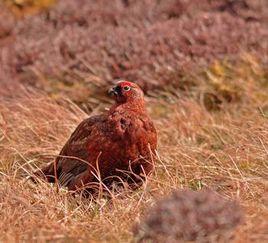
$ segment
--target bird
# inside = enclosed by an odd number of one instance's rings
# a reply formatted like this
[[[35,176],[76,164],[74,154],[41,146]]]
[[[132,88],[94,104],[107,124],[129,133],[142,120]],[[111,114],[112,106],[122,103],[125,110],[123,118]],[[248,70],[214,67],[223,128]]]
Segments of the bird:
[[[137,188],[141,186],[146,178],[151,174],[154,168],[154,158],[156,154],[157,146],[157,132],[153,122],[147,111],[143,91],[136,83],[124,80],[120,80],[113,87],[109,89],[108,93],[114,100],[114,104],[102,114],[91,116],[82,121],[73,132],[55,160],[44,167],[35,172],[35,176],[41,177],[50,183],[57,183],[59,187],[64,187],[71,191],[90,190],[101,183],[107,188],[115,183],[127,185],[133,188]]]

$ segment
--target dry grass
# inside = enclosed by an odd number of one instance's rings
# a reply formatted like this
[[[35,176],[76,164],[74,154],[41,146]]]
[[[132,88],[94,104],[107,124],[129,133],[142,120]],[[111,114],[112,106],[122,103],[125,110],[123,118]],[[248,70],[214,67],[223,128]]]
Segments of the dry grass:
[[[62,242],[77,241],[75,240],[98,242],[133,242],[132,226],[139,221],[144,211],[154,204],[155,200],[168,194],[175,188],[189,188],[197,190],[207,186],[228,198],[238,199],[246,212],[246,221],[236,232],[235,242],[264,242],[267,235],[267,221],[268,217],[267,202],[268,152],[268,125],[267,118],[268,102],[267,79],[266,72],[250,57],[247,62],[226,70],[226,65],[213,66],[208,72],[209,76],[199,77],[200,84],[190,96],[178,90],[162,91],[148,97],[148,109],[155,121],[159,134],[159,155],[155,172],[141,189],[132,193],[124,192],[114,194],[112,199],[99,198],[95,200],[73,197],[62,189],[58,194],[53,186],[43,183],[35,185],[24,179],[35,167],[51,160],[58,152],[70,133],[86,114],[71,102],[62,98],[52,99],[43,94],[30,93],[17,98],[2,98],[0,105],[0,150],[1,154],[0,195],[1,234],[0,241],[33,241],[44,242],[50,240]],[[222,102],[216,110],[208,111],[202,98],[204,93],[212,93]],[[225,87],[234,91],[239,99],[225,99],[221,92]],[[99,113],[104,107],[100,104],[93,112]],[[231,85],[239,83],[239,92]]]

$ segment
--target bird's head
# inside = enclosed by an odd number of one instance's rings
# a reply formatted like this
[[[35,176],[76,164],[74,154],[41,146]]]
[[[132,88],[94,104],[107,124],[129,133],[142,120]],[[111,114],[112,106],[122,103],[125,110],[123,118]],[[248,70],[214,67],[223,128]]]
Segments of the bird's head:
[[[123,103],[137,101],[143,101],[144,97],[144,94],[140,87],[136,84],[132,82],[126,81],[118,81],[115,86],[110,89],[108,93],[113,97],[117,103]]]

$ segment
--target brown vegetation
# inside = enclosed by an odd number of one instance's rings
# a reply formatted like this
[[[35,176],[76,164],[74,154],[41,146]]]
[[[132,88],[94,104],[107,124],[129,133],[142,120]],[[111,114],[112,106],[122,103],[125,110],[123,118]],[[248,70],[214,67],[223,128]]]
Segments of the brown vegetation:
[[[108,81],[115,78],[124,78],[130,80],[136,80],[147,90],[168,85],[178,86],[180,78],[190,71],[192,72],[211,63],[215,59],[223,59],[227,57],[233,60],[242,52],[249,52],[260,57],[263,63],[267,63],[267,56],[262,55],[268,51],[266,43],[268,32],[266,22],[268,14],[268,6],[266,1],[241,1],[219,0],[215,1],[203,0],[184,1],[178,0],[160,1],[152,0],[130,1],[112,0],[108,6],[105,1],[64,0],[59,2],[55,7],[36,16],[32,16],[19,21],[10,34],[14,39],[3,47],[0,63],[5,71],[15,80],[24,81],[43,89],[49,89],[50,84],[59,81],[68,87],[75,87],[77,82],[83,83],[84,89],[91,89],[91,85],[101,80]]]
[[[153,208],[149,209],[145,218],[142,222],[135,230],[135,235],[139,242],[165,242],[170,243],[191,241],[202,242],[229,242],[235,229],[243,220],[243,214],[237,202],[229,201],[213,192],[208,190],[192,191],[188,190],[174,191],[170,196],[159,201],[156,204]]]

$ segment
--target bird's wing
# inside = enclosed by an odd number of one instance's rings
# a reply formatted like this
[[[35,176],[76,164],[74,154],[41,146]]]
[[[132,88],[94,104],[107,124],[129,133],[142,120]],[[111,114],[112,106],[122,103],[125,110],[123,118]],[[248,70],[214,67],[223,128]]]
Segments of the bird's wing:
[[[105,115],[100,115],[94,116],[88,118],[81,122],[72,134],[62,149],[59,155],[56,159],[56,163],[53,162],[42,170],[46,177],[50,177],[49,181],[53,182],[55,175],[54,167],[56,164],[57,179],[59,184],[66,187],[79,175],[87,170],[88,166],[88,162],[87,162],[89,155],[87,147],[88,141],[90,140],[90,136],[93,128],[105,119]]]

